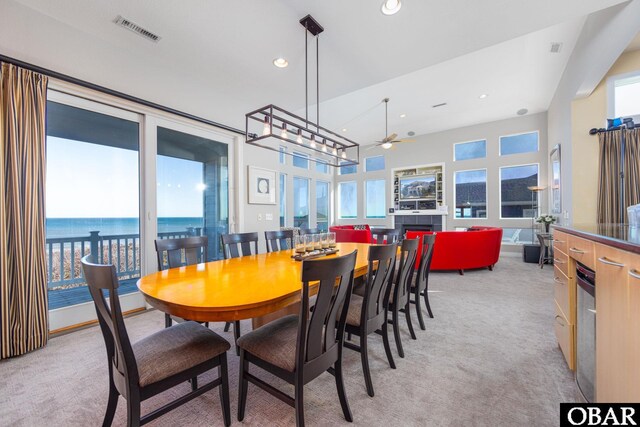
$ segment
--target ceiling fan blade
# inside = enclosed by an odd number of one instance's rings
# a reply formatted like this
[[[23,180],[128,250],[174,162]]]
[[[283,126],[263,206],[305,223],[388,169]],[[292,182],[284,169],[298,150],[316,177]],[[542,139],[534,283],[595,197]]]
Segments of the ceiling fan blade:
[[[394,143],[412,142],[416,142],[416,140],[415,139],[399,139],[401,140],[397,140],[391,141]]]
[[[386,137],[385,140],[392,141],[396,139],[398,135],[395,133],[393,133]]]

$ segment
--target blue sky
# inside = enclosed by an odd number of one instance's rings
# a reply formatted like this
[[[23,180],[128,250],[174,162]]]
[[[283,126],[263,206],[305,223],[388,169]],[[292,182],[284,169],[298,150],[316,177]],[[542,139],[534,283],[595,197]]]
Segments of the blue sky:
[[[100,145],[52,137],[47,137],[46,213],[48,218],[81,218],[138,217],[139,211],[138,152]],[[198,217],[203,215],[202,180],[202,163],[161,156],[157,161],[158,217]]]

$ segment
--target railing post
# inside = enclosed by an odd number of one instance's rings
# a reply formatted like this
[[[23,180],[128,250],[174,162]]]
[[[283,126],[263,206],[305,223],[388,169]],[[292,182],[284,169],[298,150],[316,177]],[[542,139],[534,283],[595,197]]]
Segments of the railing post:
[[[195,235],[197,236],[201,236],[202,234],[202,227],[196,227],[195,230]]]
[[[90,252],[95,263],[101,263],[101,259],[99,251],[99,236],[98,236],[100,231],[90,231]]]
[[[195,231],[194,227],[187,227],[186,229],[188,237],[189,236],[194,236]]]

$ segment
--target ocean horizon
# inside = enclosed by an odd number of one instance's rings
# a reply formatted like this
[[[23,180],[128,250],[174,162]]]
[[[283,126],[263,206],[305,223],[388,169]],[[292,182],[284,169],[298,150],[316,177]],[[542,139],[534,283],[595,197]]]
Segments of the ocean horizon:
[[[46,218],[46,238],[77,237],[89,236],[91,231],[99,231],[101,235],[132,234],[139,234],[139,218]],[[186,231],[188,227],[203,227],[204,221],[204,217],[158,217],[158,233]]]

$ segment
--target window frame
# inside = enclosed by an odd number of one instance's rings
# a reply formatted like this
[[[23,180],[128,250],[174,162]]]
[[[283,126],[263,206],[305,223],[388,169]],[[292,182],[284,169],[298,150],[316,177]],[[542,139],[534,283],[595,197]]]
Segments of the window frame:
[[[508,221],[513,220],[521,221],[526,220],[531,220],[531,218],[527,217],[511,218],[502,216],[502,191],[501,187],[502,181],[502,169],[507,168],[519,167],[526,166],[531,166],[535,165],[537,168],[537,181],[536,185],[540,186],[540,162],[531,162],[533,163],[513,164],[500,166],[498,169],[499,176],[498,183],[498,199],[499,219]],[[538,210],[540,207],[540,199],[538,196]]]
[[[307,183],[307,201],[308,211],[307,215],[308,219],[308,223],[306,228],[310,228],[312,223],[311,218],[311,184],[312,180],[310,177],[298,176],[294,175],[292,183],[292,212],[293,210],[292,219],[292,226],[296,227],[295,222],[296,213],[295,210],[296,203],[295,202],[295,180],[298,179],[305,180]]]
[[[526,155],[538,153],[540,152],[540,130],[535,130],[531,131],[520,132],[512,134],[500,135],[498,138],[498,157],[504,157],[522,155]],[[502,146],[501,142],[502,138],[505,138],[529,134],[533,134],[534,132],[537,136],[536,151],[529,151],[520,153],[502,154]]]
[[[363,192],[364,204],[363,202],[364,218],[367,219],[386,219],[387,215],[386,185],[386,179],[382,178],[375,179],[370,179],[364,180],[363,185]],[[384,184],[384,194],[383,201],[384,205],[383,210],[383,216],[369,216],[367,208],[367,183],[375,181],[382,181]]]
[[[454,171],[453,174],[453,220],[489,220],[489,187],[488,182],[489,180],[488,167],[483,168],[479,168],[459,170]],[[486,217],[457,217],[456,214],[456,198],[457,192],[456,177],[457,173],[462,172],[471,172],[480,171],[485,170],[485,207]]]
[[[286,160],[287,154],[286,156],[287,148],[288,147],[280,145],[278,155],[279,153],[279,164],[286,165]]]
[[[338,176],[354,175],[358,174],[358,164],[353,164],[345,165],[344,167],[348,167],[352,166],[355,167],[355,171],[353,172],[347,173],[343,173],[343,166],[341,164],[342,162],[346,162],[345,160],[341,160],[339,161],[338,170]]]
[[[309,164],[311,160],[308,154],[307,154],[294,151],[290,154],[293,158],[291,163],[294,168],[305,170],[309,171]],[[303,167],[295,165],[295,158],[302,158],[306,160],[306,167]]]
[[[378,155],[367,157],[365,157],[363,163],[364,163],[364,167],[363,168],[365,173],[372,172],[378,172],[386,170],[386,159],[383,153],[382,155]],[[372,159],[374,158],[382,158],[383,160],[384,166],[382,169],[368,170],[367,165],[367,161],[368,159]],[[357,166],[356,168],[356,174],[357,172]]]
[[[315,195],[316,205],[315,203],[316,229],[318,226],[318,196],[317,192],[318,184],[323,184],[327,186],[327,231],[331,223],[332,214],[331,191],[331,182],[323,180],[317,179],[313,181],[315,181]]]
[[[640,78],[640,70],[632,71],[631,72],[614,75],[607,78],[607,117],[616,117],[615,106],[615,83],[619,80],[624,80],[636,77]],[[639,113],[628,117],[632,117],[635,123],[640,123],[640,111]]]
[[[359,216],[358,201],[357,180],[351,180],[347,181],[339,181],[338,184],[337,211],[337,215],[338,219],[346,219],[344,220],[357,219]],[[342,204],[341,197],[342,189],[342,185],[349,183],[354,184],[355,190],[356,191],[355,198],[355,217],[343,217],[341,212]]]
[[[460,162],[474,160],[485,159],[487,158],[488,148],[488,142],[486,138],[471,140],[470,140],[458,142],[453,144],[453,162]],[[456,147],[457,145],[468,144],[476,142],[482,142],[480,141],[484,141],[485,145],[484,156],[482,157],[478,157],[467,159],[463,159],[457,160],[456,157]]]
[[[279,210],[283,208],[284,224],[279,226],[284,227],[290,226],[288,224],[288,215],[287,190],[288,186],[287,179],[288,174],[283,172],[279,172],[278,178],[279,180],[278,184],[280,196],[279,203]],[[280,188],[282,183],[283,177],[284,179],[284,188]],[[280,214],[279,219],[280,221]]]

